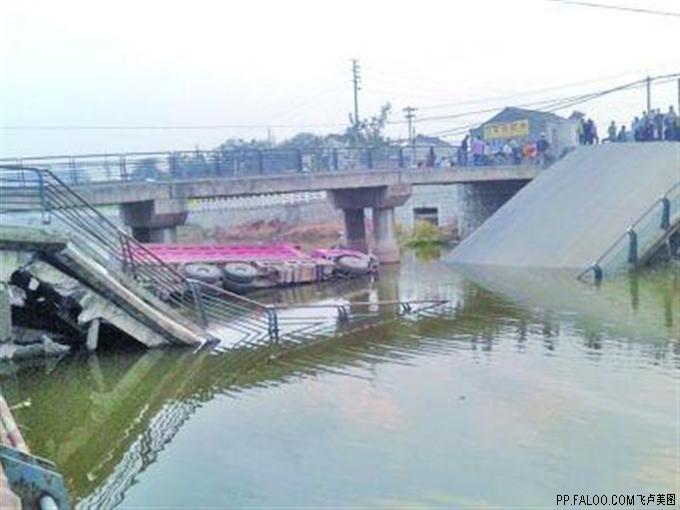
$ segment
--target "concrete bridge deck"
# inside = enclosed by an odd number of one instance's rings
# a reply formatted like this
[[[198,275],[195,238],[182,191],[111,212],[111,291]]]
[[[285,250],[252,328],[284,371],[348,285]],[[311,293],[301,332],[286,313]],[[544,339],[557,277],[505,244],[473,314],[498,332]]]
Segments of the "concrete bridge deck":
[[[260,176],[219,177],[152,181],[116,181],[93,183],[73,186],[90,204],[97,205],[120,204],[158,200],[229,197],[248,195],[273,194],[312,191],[326,191],[393,186],[435,185],[522,180],[527,181],[536,177],[542,170],[537,166],[515,166],[432,168],[419,169],[353,170],[334,172],[308,172],[284,173]]]
[[[674,223],[680,220],[680,142],[646,142],[642,143],[617,143],[579,148],[552,166],[521,190],[453,251],[449,260],[454,263],[497,266],[586,269],[607,254],[609,269],[613,271],[626,265],[628,244],[626,233],[630,227],[636,232],[641,249],[644,235],[653,244],[655,237],[663,236],[672,231]],[[667,207],[665,226],[663,220],[662,197],[666,199]],[[624,242],[615,250],[611,249],[619,240]]]
[[[368,208],[372,209],[374,243],[374,253],[384,263],[397,262],[399,258],[394,208],[403,205],[411,195],[413,186],[463,184],[492,186],[508,183],[515,189],[536,177],[543,169],[536,165],[485,166],[475,167],[408,167],[400,156],[397,164],[389,158],[379,161],[370,158],[368,167],[361,165],[361,158],[355,158],[343,166],[336,163],[311,171],[301,165],[295,167],[267,168],[263,163],[264,152],[258,152],[259,168],[228,169],[217,153],[206,167],[211,154],[184,155],[186,168],[179,168],[182,159],[170,154],[167,158],[168,168],[161,169],[161,159],[158,155],[126,162],[128,156],[119,155],[113,164],[107,155],[86,155],[67,158],[67,166],[58,158],[45,157],[22,161],[18,168],[52,168],[57,177],[93,206],[120,205],[122,221],[141,242],[173,242],[176,238],[176,227],[186,222],[189,200],[323,191],[327,192],[332,205],[344,212],[347,245],[365,252],[368,246],[364,212]],[[0,192],[18,195],[17,187],[6,189],[0,188]],[[145,161],[152,163],[153,171],[143,172]],[[197,157],[203,163],[199,166],[193,166]],[[430,164],[435,160],[433,153],[429,156]]]

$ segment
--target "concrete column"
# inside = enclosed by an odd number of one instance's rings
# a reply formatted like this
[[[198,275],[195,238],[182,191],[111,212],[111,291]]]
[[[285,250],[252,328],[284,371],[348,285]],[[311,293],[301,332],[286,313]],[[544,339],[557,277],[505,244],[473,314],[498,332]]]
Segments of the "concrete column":
[[[395,212],[392,206],[387,208],[373,208],[373,229],[375,241],[374,248],[374,253],[378,258],[382,264],[398,263],[400,260],[400,255],[399,248],[396,237],[396,231]]]
[[[374,253],[384,263],[394,263],[399,262],[399,250],[396,240],[395,208],[404,204],[411,195],[412,189],[410,185],[394,184],[395,185],[359,188],[338,189],[330,190],[328,195],[335,208],[344,210],[345,228],[348,244],[353,247],[366,245],[364,218],[364,208],[371,207],[373,211],[373,224],[376,243]],[[366,249],[365,248],[356,248],[362,250]]]
[[[188,213],[187,205],[185,200],[164,199],[160,200],[128,203],[121,204],[121,215],[124,224],[131,228],[132,236],[140,242],[171,243],[176,241],[177,226],[185,224]]]
[[[89,351],[94,351],[97,349],[99,340],[99,333],[101,320],[98,318],[94,318],[90,323],[88,329],[86,342],[86,346]]]
[[[11,303],[8,285],[4,282],[0,282],[0,343],[11,341],[12,333]]]
[[[364,208],[358,209],[343,209],[346,243],[349,248],[367,253],[368,249],[366,238]]]

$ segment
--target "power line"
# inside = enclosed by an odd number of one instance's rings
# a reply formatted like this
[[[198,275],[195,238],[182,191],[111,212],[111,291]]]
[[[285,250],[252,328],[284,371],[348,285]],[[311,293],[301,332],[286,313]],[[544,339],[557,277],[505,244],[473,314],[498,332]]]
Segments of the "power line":
[[[238,129],[252,129],[285,128],[297,129],[308,128],[319,128],[346,127],[345,123],[334,123],[332,124],[244,124],[222,125],[14,125],[0,126],[0,129],[7,130],[89,130],[95,131],[100,130],[104,131],[127,130],[131,131],[142,130],[215,130]]]
[[[647,78],[645,78],[614,87],[589,93],[546,100],[516,104],[515,107],[522,108],[520,107],[541,106],[543,111],[555,111],[579,104],[616,92],[627,89],[644,86],[647,82]],[[419,118],[416,122],[436,121],[449,120],[462,117],[499,111],[499,107],[488,108],[462,112],[454,114],[424,117]],[[680,76],[680,73],[671,73],[673,74],[661,75],[650,78],[651,82],[659,82],[656,84],[661,84],[666,83]]]
[[[500,96],[489,97],[469,100],[455,103],[420,106],[420,110],[438,109],[459,106],[467,104],[471,104],[510,99],[517,97],[529,96],[546,92],[552,92],[571,88],[583,85],[608,81],[615,78],[620,78],[626,76],[637,75],[641,74],[639,70],[637,71],[624,72],[605,76],[593,79],[583,80],[562,85],[556,86],[546,87]]]
[[[665,16],[680,17],[680,12],[676,13],[667,11],[662,11],[650,9],[629,7],[623,6],[602,4],[591,2],[572,0],[545,0],[548,1],[581,6],[616,10],[640,13],[659,15]]]
[[[647,78],[631,82],[615,87],[587,94],[554,100],[551,101],[552,104],[545,104],[541,110],[549,113],[576,106],[610,94],[624,90],[629,90],[646,86],[648,82]],[[478,127],[479,123],[472,123],[461,126],[430,133],[427,134],[430,136],[452,136],[466,132],[470,129]],[[656,81],[660,84],[668,83],[680,77],[680,73],[673,73],[654,77],[650,80]],[[458,114],[457,117],[467,116],[476,113],[488,113],[487,110],[479,110],[475,112],[467,112],[463,114]],[[495,111],[500,110],[496,108],[488,110]],[[529,106],[526,104],[515,107]]]
[[[347,127],[345,123],[328,123],[326,124],[229,124],[207,125],[14,125],[0,126],[0,129],[9,130],[99,130],[103,131],[126,130],[134,131],[149,130],[215,130],[238,129],[258,129],[279,128],[290,129]],[[535,107],[539,106],[545,111],[555,111],[577,105],[619,91],[647,85],[647,78],[606,89],[584,94],[518,104],[514,107]],[[450,120],[463,117],[499,111],[499,107],[486,108],[444,115],[415,118],[415,114],[410,120],[407,115],[405,120],[388,121],[388,124],[398,124]],[[673,81],[680,77],[680,73],[670,73],[672,74],[658,75],[650,78],[651,82],[661,84]],[[413,108],[412,113],[417,109],[410,106],[406,108]]]

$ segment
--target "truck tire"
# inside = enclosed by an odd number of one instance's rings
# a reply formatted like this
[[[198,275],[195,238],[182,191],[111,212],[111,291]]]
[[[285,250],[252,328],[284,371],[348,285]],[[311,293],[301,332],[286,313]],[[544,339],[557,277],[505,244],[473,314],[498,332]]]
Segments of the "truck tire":
[[[336,263],[339,268],[351,274],[368,274],[371,268],[371,261],[369,257],[364,255],[343,255],[338,257]]]
[[[257,271],[251,264],[236,262],[228,262],[223,266],[222,273],[222,278],[226,281],[243,284],[248,284],[253,282],[257,276]]]
[[[221,273],[218,267],[209,264],[197,263],[190,263],[182,266],[182,273],[187,278],[207,283],[212,285],[220,283],[221,279]]]

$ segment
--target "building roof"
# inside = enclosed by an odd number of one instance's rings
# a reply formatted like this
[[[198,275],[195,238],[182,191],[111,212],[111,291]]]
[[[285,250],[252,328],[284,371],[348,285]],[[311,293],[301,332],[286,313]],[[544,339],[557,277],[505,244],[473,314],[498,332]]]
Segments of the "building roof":
[[[567,120],[553,113],[534,110],[531,110],[514,107],[506,107],[501,111],[490,119],[483,123],[482,125],[489,123],[502,122],[508,122],[520,119],[528,119],[536,121],[564,121]]]
[[[428,136],[419,134],[414,139],[414,145],[422,145],[444,147],[450,147],[451,145],[450,143],[437,137]]]

